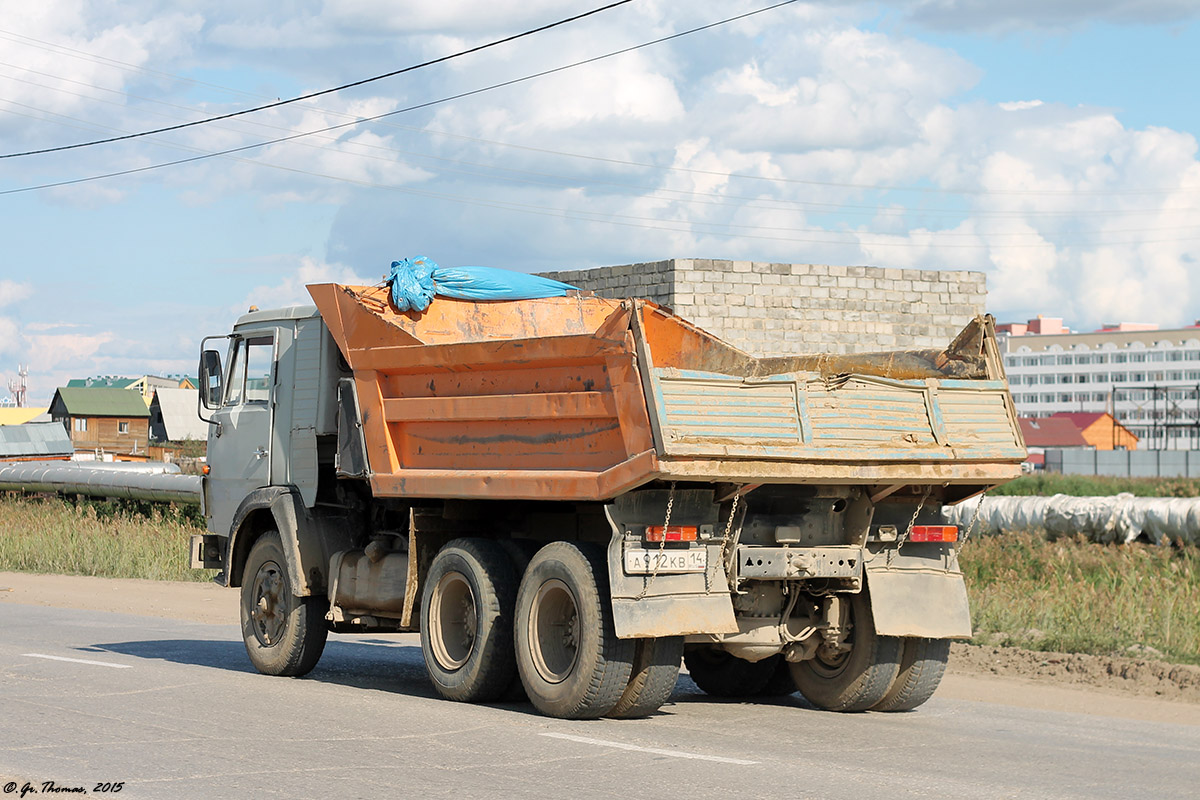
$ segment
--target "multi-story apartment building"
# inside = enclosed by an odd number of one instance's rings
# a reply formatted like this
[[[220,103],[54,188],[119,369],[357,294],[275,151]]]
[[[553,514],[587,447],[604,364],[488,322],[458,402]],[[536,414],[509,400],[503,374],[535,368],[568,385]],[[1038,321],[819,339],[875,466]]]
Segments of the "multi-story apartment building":
[[[1025,324],[1014,323],[998,326],[1001,350],[1018,414],[1038,418],[1061,412],[1107,412],[1139,438],[1139,449],[1200,449],[1200,326],[1160,331],[1155,324],[1124,323],[1088,333],[1074,333],[1062,327],[1062,319],[1040,317]]]

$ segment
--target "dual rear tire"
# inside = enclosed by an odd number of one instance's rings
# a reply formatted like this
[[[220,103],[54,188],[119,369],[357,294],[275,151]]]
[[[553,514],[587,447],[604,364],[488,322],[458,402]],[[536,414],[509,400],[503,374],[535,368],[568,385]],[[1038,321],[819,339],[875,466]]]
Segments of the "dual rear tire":
[[[447,699],[468,702],[487,702],[499,699],[510,689],[515,675],[512,634],[512,616],[517,586],[517,574],[509,554],[495,541],[473,538],[455,539],[441,549],[431,564],[422,593],[420,620],[422,653],[428,672],[437,692]]]
[[[519,575],[523,560],[488,539],[456,539],[441,550],[432,563],[423,591],[421,611],[422,651],[436,690],[448,699],[479,703],[499,699],[511,690],[515,673],[534,707],[549,717],[584,719],[606,716],[625,718],[650,715],[668,699],[677,679],[682,649],[682,637],[634,640],[617,638],[613,624],[604,547],[588,543],[554,542],[535,552]]]
[[[715,645],[694,645],[687,648],[684,659],[691,678],[707,694],[720,697],[781,696],[799,690],[808,701],[820,709],[846,712],[911,710],[923,704],[933,695],[945,671],[950,647],[949,640],[881,636],[876,633],[868,597],[862,593],[843,597],[846,606],[842,624],[848,630],[844,642],[849,648],[840,653],[820,652],[813,659],[790,664],[777,655],[754,663],[738,658]]]

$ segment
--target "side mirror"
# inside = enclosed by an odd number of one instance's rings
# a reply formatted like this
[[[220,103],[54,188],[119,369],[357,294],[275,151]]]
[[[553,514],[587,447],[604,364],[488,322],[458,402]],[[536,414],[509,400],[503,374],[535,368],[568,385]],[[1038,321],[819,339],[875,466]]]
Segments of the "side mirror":
[[[200,399],[205,409],[214,410],[220,407],[222,392],[222,368],[220,354],[215,350],[204,350],[201,354],[199,369],[199,383]]]

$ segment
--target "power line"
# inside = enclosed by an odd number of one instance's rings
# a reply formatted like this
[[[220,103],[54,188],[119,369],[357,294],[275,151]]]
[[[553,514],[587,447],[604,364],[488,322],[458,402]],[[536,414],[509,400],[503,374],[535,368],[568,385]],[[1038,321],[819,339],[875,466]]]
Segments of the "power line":
[[[737,206],[741,209],[804,213],[803,201],[750,197],[656,187],[641,186],[622,182],[588,179],[588,184],[612,187],[617,192],[669,203],[697,204],[715,206]],[[405,151],[386,146],[362,143],[346,143],[357,147],[477,168],[479,170],[439,168],[443,172],[556,188],[579,181],[574,177],[551,173],[529,171]],[[985,238],[989,240],[1000,238],[1041,238],[1050,234],[1043,230],[1015,231],[933,231],[926,228],[919,232],[936,236],[940,239]],[[1200,228],[1200,224],[1133,228],[1111,228],[1098,230],[1060,231],[1059,235],[1107,236],[1114,234],[1139,234],[1168,231],[1190,231]],[[889,234],[859,229],[835,231],[824,228],[755,225],[747,226],[729,225],[747,230],[774,231],[793,233],[821,233],[831,235],[842,235],[865,236],[889,236]],[[65,120],[82,123],[96,129],[95,123],[9,100],[5,102]],[[300,171],[315,177],[359,184],[342,176]],[[277,169],[293,169],[279,165],[233,157],[236,161],[248,164],[257,164]],[[200,153],[205,152],[198,148],[158,141],[158,145]],[[113,102],[39,84],[33,84],[40,87],[64,92],[76,96],[108,103]],[[367,153],[354,153],[356,157],[383,160],[394,163],[391,159]],[[345,154],[344,149],[323,145],[305,144],[309,146]],[[693,220],[692,225],[707,226],[726,224]],[[190,111],[184,107],[145,98],[150,102]],[[252,124],[277,130],[289,130],[278,126],[256,122]],[[630,219],[657,222],[663,221],[653,217],[626,217]],[[64,80],[96,89],[104,88],[64,78]],[[455,195],[442,195],[440,199],[457,201]],[[10,113],[37,118],[6,109],[0,109]],[[127,94],[115,90],[103,89],[114,94]],[[384,185],[370,184],[376,188],[390,188]],[[334,137],[315,137],[335,141]],[[1059,239],[1056,244],[1070,244]],[[50,120],[60,124],[69,124],[58,120]],[[971,217],[981,216],[977,211]],[[548,212],[552,209],[541,207]],[[732,201],[751,201],[746,203]],[[839,211],[844,214],[853,212]],[[527,206],[531,209],[540,207]]]
[[[385,121],[384,126],[412,132],[537,153],[665,172],[751,180],[769,183],[784,183],[881,191],[915,191],[950,195],[961,194],[979,196],[1072,195],[1103,196],[1129,194],[1168,194],[1178,192],[1179,188],[1136,190],[963,190],[850,183],[838,183],[724,172],[642,162],[569,152],[472,136],[424,127],[416,127]],[[201,86],[250,98],[264,96],[171,73],[154,70],[0,29],[0,39],[18,40],[22,43],[129,72],[137,72],[195,86]],[[989,211],[976,209],[971,212],[972,217],[1025,219],[1031,212],[1043,217],[1080,217],[1156,215],[1198,212],[1200,208],[1132,208],[1106,209]],[[815,213],[837,213],[845,215],[896,214],[891,206],[775,199],[768,202],[807,206]],[[388,150],[400,154],[509,172],[523,172],[509,168],[484,165],[377,145],[355,144],[357,146]],[[196,111],[190,108],[53,75],[27,70],[44,76],[174,108]],[[916,213],[926,217],[961,216],[966,210],[945,208],[917,208],[903,213]],[[313,105],[314,109],[331,116],[351,119],[356,123],[365,121],[344,112]],[[764,200],[725,194],[685,192],[734,199]],[[280,130],[295,130],[256,121],[258,126]],[[655,191],[682,192],[660,188]],[[42,87],[56,91],[65,91],[54,87]]]
[[[909,232],[907,240],[903,235],[878,233],[859,229],[832,230],[673,219],[539,205],[459,195],[324,173],[262,160],[229,156],[230,160],[249,165],[320,178],[367,188],[391,191],[412,196],[527,214],[671,233],[684,233],[699,237],[716,237],[868,248],[929,248],[971,250],[1030,249],[1073,245],[1116,246],[1198,241],[1200,237],[1176,237],[1165,239],[1043,241],[1033,243],[999,244],[992,242],[956,244],[943,241],[949,237],[971,235],[954,232],[922,230]],[[991,234],[984,232],[973,235],[980,239],[991,239],[997,236],[1023,234]],[[804,233],[846,238],[802,238],[794,235]],[[196,150],[185,145],[158,143],[175,149]],[[1114,230],[1094,233],[1126,233],[1139,231]],[[913,241],[914,234],[929,241]],[[793,235],[766,235],[770,232]]]
[[[265,141],[235,147],[178,160],[79,178],[0,191],[0,196],[53,188],[145,172],[250,150],[361,124],[423,109],[517,84],[621,55],[740,20],[797,2],[799,0],[784,0],[769,6],[604,54],[506,81],[373,116],[360,118],[348,122]]]
[[[369,188],[386,190],[451,202],[588,222],[597,222],[653,230],[793,242],[912,248],[930,246],[932,242],[897,241],[904,235],[858,229],[837,230],[789,226],[753,225],[697,220],[674,220],[645,216],[577,210],[508,201],[482,200],[444,192],[437,193],[412,187],[370,181],[233,156],[226,157],[237,162]],[[1078,245],[1098,246],[1193,241],[1197,237],[1178,237],[1132,241],[1104,239],[1079,239],[1078,235],[1107,237],[1112,234],[1136,234],[1166,231],[1194,231],[1198,225],[1049,232],[1042,230],[1011,232],[981,231],[969,232],[921,229],[907,232],[910,238],[915,235],[937,240],[940,248],[999,249]],[[707,193],[625,185],[613,182],[601,182],[615,187],[687,195],[692,197],[648,197],[662,202],[724,206],[736,204],[695,198],[724,196]],[[821,239],[767,236],[767,232],[855,237],[851,239]],[[804,209],[738,204],[740,209],[780,212],[797,211],[803,213]],[[1042,241],[1016,244],[995,243],[996,238],[1037,238]],[[561,183],[524,179],[502,178],[508,180],[543,186],[561,187]],[[965,238],[987,240],[986,244],[952,244],[945,241]],[[157,142],[161,146],[201,153],[198,148],[178,144]],[[506,172],[565,179],[561,177],[504,168],[493,168]],[[444,170],[479,177],[495,177],[486,174],[461,170]],[[732,233],[708,228],[727,228],[748,233]],[[363,145],[373,149],[394,150],[376,145]],[[379,156],[355,154],[361,157],[383,159]],[[334,152],[344,152],[333,148],[323,147]],[[452,159],[438,159],[458,163]]]
[[[0,159],[20,157],[64,151],[127,140],[179,130],[279,107],[360,86],[435,65],[517,40],[583,19],[613,8],[627,4],[634,0],[617,0],[602,7],[465,50],[393,71],[285,100],[281,100],[233,112],[170,126],[113,137],[48,148],[5,154],[0,154]]]

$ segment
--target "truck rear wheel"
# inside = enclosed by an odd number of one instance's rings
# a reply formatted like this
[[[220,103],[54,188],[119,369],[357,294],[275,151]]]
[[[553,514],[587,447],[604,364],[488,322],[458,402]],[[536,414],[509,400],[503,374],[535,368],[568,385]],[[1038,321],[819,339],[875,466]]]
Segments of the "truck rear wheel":
[[[710,645],[694,645],[685,648],[684,661],[691,678],[701,690],[710,695],[720,697],[746,697],[761,694],[767,687],[776,669],[778,657],[770,657],[757,662],[752,662],[736,657],[718,646]]]
[[[845,610],[841,623],[849,650],[832,654],[826,647],[819,648],[814,658],[791,664],[792,674],[798,689],[809,702],[821,709],[847,712],[866,711],[882,701],[899,672],[901,639],[876,635],[868,598],[865,592],[841,597]]]
[[[629,684],[635,648],[634,640],[620,640],[615,633],[610,602],[605,553],[602,547],[590,543],[554,542],[540,549],[527,567],[518,592],[515,619],[516,660],[521,680],[533,705],[546,716],[570,719],[599,718],[614,708]]]
[[[511,559],[502,547],[490,540],[465,538],[451,541],[440,550],[431,564],[422,594],[420,623],[422,651],[427,669],[436,690],[447,699],[468,702],[485,702],[497,699],[508,689],[515,675],[512,634],[512,618],[517,582]]]
[[[790,665],[781,654],[767,659],[775,663],[775,667],[765,686],[758,694],[764,697],[782,697],[797,693],[797,688]]]
[[[280,535],[273,530],[261,534],[249,552],[243,574],[240,609],[242,633],[249,659],[258,671],[264,674],[282,676],[298,676],[306,674],[315,667],[323,651],[328,633],[324,618],[328,605],[326,598],[317,596],[297,597],[290,582]]]
[[[885,696],[872,710],[883,711],[907,711],[922,705],[934,694],[946,670],[950,649],[950,640],[906,637],[902,639],[902,649],[899,673]]]
[[[670,698],[678,679],[683,651],[683,636],[637,639],[630,681],[616,704],[606,715],[611,718],[626,719],[648,716],[657,710]]]

